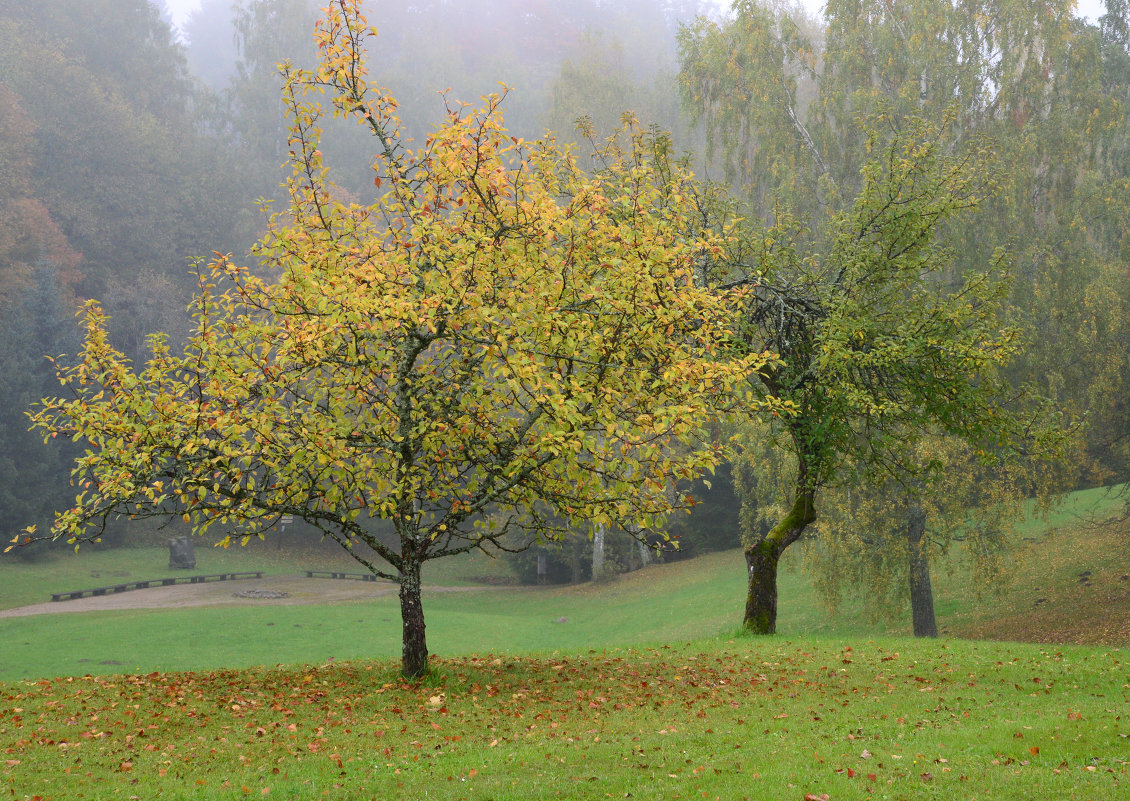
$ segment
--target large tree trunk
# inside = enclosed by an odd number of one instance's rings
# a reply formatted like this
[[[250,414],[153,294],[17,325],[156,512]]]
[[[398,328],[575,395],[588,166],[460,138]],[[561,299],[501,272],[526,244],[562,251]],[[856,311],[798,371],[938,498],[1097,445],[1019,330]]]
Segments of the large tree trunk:
[[[405,677],[414,678],[425,675],[428,671],[428,652],[426,643],[425,622],[421,597],[421,563],[417,560],[405,557],[400,568],[400,588],[399,592],[403,631],[402,673]]]
[[[743,625],[746,630],[758,634],[772,634],[776,632],[777,605],[777,574],[779,559],[786,548],[800,538],[807,526],[815,520],[814,490],[805,488],[801,481],[795,502],[789,513],[762,539],[745,550],[748,575],[748,590]]]
[[[911,601],[914,637],[938,637],[934,608],[929,559],[925,543],[926,514],[918,500],[912,498],[908,512],[907,525],[907,533],[909,560],[909,584]]]
[[[777,575],[780,553],[773,543],[766,539],[745,551],[748,576],[748,589],[743,624],[744,628],[753,633],[762,634],[775,634],[777,611]]]

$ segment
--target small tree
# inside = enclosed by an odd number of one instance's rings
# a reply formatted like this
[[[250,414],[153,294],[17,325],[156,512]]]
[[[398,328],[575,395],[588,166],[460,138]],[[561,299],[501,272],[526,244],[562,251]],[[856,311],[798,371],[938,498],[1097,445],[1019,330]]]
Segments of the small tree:
[[[912,487],[928,467],[906,461],[920,432],[1015,446],[1028,432],[998,372],[1024,378],[1065,409],[1106,409],[1097,430],[1118,431],[1108,393],[1126,375],[1119,298],[1110,246],[1125,232],[1125,171],[1116,166],[1126,138],[1119,123],[1117,67],[1100,80],[1098,38],[1072,20],[1073,2],[1057,0],[1032,8],[1000,0],[828,0],[821,32],[782,3],[738,0],[725,23],[700,20],[680,34],[682,97],[763,227],[754,237],[776,251],[753,338],[778,352],[788,366],[767,377],[766,395],[794,401],[799,411],[776,427],[783,450],[796,458],[796,482],[780,527],[767,535],[749,531],[751,587],[746,621],[751,628],[771,631],[775,590],[767,579],[756,594],[752,576],[772,574],[777,554],[816,518],[816,492],[878,462],[906,465],[885,476]],[[994,141],[996,187],[981,184],[977,159],[964,170],[951,154],[978,152],[987,136]],[[1122,0],[1104,22],[1103,39],[1113,68],[1125,49]],[[1011,271],[1018,277],[1009,294],[987,253],[1012,240]],[[876,119],[902,133],[902,151],[876,139]],[[922,517],[906,504],[908,530],[921,531]],[[1024,326],[1040,334],[1022,347],[1016,337]],[[937,131],[916,141],[924,119]],[[963,211],[976,203],[987,211],[977,217]],[[1114,449],[1103,447],[1110,465],[1119,457]],[[1017,309],[1001,313],[1010,294]]]
[[[1001,458],[988,463],[962,440],[927,435],[913,448],[913,470],[887,464],[853,485],[833,487],[825,495],[817,528],[821,534],[806,545],[806,563],[816,578],[816,587],[830,607],[836,607],[845,595],[863,598],[870,615],[894,617],[906,610],[908,599],[914,636],[938,637],[931,576],[936,558],[958,548],[966,557],[956,563],[968,568],[974,593],[998,594],[1008,587],[1012,550],[1018,540],[1012,526],[1029,511],[1028,495],[1035,488],[1042,508],[1050,506],[1055,488],[1063,486],[1062,452],[1072,433],[1068,427],[1060,431],[1032,429],[1022,451],[1000,454]]]
[[[936,231],[943,222],[975,206],[984,187],[985,154],[976,150],[948,156],[935,128],[915,120],[904,130],[876,126],[860,192],[849,207],[831,216],[826,244],[803,246],[793,219],[781,212],[770,227],[751,225],[722,266],[736,275],[729,284],[755,287],[748,301],[744,334],[755,349],[769,348],[781,354],[782,363],[764,371],[754,383],[761,398],[788,412],[772,420],[771,441],[787,454],[792,475],[779,507],[781,515],[767,531],[745,514],[743,538],[749,583],[743,625],[757,634],[776,631],[778,561],[786,549],[800,539],[817,517],[818,495],[829,485],[847,481],[852,471],[905,464],[911,475],[928,469],[910,456],[915,443],[934,428],[977,444],[990,439],[1006,444],[1024,423],[1006,409],[1009,390],[998,373],[1017,348],[1017,333],[997,320],[1008,276],[996,259],[982,272],[969,272],[957,286],[948,290],[941,278],[948,266],[948,252],[937,243]],[[755,499],[762,517],[773,505],[751,495],[750,471],[739,464],[743,499]],[[760,458],[762,436],[755,435],[755,446],[745,446],[746,455]]]
[[[554,540],[573,528],[627,521],[649,528],[681,502],[667,493],[670,483],[711,468],[720,456],[714,447],[675,448],[765,357],[714,358],[730,339],[728,307],[718,297],[695,285],[693,263],[717,244],[687,234],[684,174],[652,168],[654,139],[631,130],[603,150],[604,170],[588,176],[553,141],[525,144],[507,136],[495,96],[479,112],[455,107],[422,148],[410,152],[402,140],[395,98],[367,79],[362,47],[371,35],[356,0],[334,0],[315,30],[321,59],[316,71],[285,69],[292,166],[288,212],[275,216],[257,250],[267,279],[220,257],[206,271],[192,309],[197,323],[180,356],[160,335],[151,338],[152,357],[136,370],[108,342],[105,316],[93,301],[85,309],[86,340],[77,364],[59,373],[71,397],[46,399],[31,419],[48,437],[69,436],[88,445],[71,474],[80,491],[74,507],[58,514],[51,534],[77,544],[94,538],[109,517],[184,515],[200,533],[219,525],[244,538],[268,532],[286,514],[301,518],[341,545],[373,574],[399,582],[403,630],[403,674],[414,677],[428,671],[420,567],[429,560],[496,545],[512,530]],[[328,93],[336,116],[351,116],[375,136],[374,184],[384,193],[370,204],[339,201],[322,163],[317,123],[322,109],[308,99],[310,91]],[[397,541],[390,548],[372,533],[376,519],[392,521]]]

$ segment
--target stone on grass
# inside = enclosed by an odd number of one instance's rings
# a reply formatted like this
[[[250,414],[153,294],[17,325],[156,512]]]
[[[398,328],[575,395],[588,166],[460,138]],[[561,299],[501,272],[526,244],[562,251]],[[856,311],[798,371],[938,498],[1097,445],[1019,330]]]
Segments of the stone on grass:
[[[186,569],[191,570],[196,568],[196,562],[193,545],[190,538],[183,536],[171,538],[169,541],[170,555],[169,562],[169,569]]]

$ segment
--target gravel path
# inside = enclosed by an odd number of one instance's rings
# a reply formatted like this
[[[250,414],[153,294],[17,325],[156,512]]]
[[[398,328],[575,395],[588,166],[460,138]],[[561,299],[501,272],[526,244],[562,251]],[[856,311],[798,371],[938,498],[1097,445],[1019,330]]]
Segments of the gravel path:
[[[390,582],[371,582],[310,578],[294,575],[281,575],[255,579],[177,585],[130,591],[109,595],[54,602],[48,602],[0,610],[0,618],[47,614],[143,608],[178,608],[204,606],[248,606],[322,604],[367,600],[392,594],[398,586]],[[266,590],[287,593],[288,597],[276,599],[237,598],[232,595],[250,590]],[[424,587],[427,592],[457,592],[489,589],[484,587]]]

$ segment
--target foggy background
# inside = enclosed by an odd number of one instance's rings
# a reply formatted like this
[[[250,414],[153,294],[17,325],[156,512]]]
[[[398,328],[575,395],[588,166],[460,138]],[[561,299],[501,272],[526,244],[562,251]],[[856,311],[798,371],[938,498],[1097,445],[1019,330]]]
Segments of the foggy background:
[[[166,5],[171,20],[178,28],[183,27],[190,13],[198,8],[200,4],[199,0],[159,0]],[[1080,0],[1077,4],[1077,14],[1094,21],[1103,12],[1101,0]],[[823,3],[816,0],[801,0],[800,4],[814,15],[819,15],[823,7]],[[730,3],[719,0],[711,0],[710,6],[725,11],[729,9]]]
[[[110,316],[114,344],[136,361],[146,358],[146,335],[163,330],[174,344],[189,327],[185,309],[197,286],[192,265],[217,250],[243,260],[265,225],[257,199],[277,200],[287,145],[276,62],[314,63],[311,29],[319,0],[244,0],[235,11],[231,0],[172,0],[163,6],[143,0],[44,0],[34,3],[0,0],[0,203],[6,216],[0,244],[0,514],[7,538],[32,523],[48,530],[54,510],[72,502],[69,469],[78,448],[28,432],[25,412],[36,400],[60,391],[48,356],[76,353],[81,343],[73,313],[85,299],[99,299]],[[1126,350],[1127,234],[1112,205],[1127,194],[1126,105],[1105,107],[1103,125],[1087,128],[1092,109],[1126,93],[1128,83],[1118,41],[1102,42],[1096,27],[1079,25],[1065,77],[1079,82],[1042,102],[1046,120],[1021,105],[971,125],[971,135],[995,136],[1017,169],[1014,195],[972,228],[949,232],[953,249],[970,262],[987,247],[1010,246],[1016,270],[1014,313],[1034,336],[1009,378],[1039,386],[1066,415],[1087,415],[1089,423],[1078,485],[1113,483],[1126,477],[1128,432]],[[547,129],[572,140],[577,116],[589,115],[600,132],[614,131],[624,110],[672,134],[676,150],[693,154],[701,176],[729,180],[735,175],[726,157],[756,159],[762,135],[782,143],[790,135],[768,118],[749,125],[697,124],[680,87],[679,33],[700,13],[721,14],[722,4],[692,0],[439,0],[408,4],[371,1],[365,10],[380,34],[371,71],[398,96],[404,121],[417,140],[444,112],[438,91],[450,86],[452,99],[473,102],[503,81],[515,87],[503,106],[507,125],[518,137],[539,138]],[[356,125],[327,125],[326,158],[338,183],[362,202],[372,198],[371,143]],[[683,536],[708,550],[739,542],[738,505],[725,469]],[[814,2],[798,23],[819,47],[825,32]],[[802,112],[817,94],[811,82],[798,81]],[[1006,231],[992,226],[1012,214],[1022,221]],[[126,540],[135,533],[125,524],[106,541]],[[1089,0],[1079,10],[1094,17],[1102,4]],[[721,141],[741,130],[754,132],[746,141]],[[744,193],[749,183],[735,177],[732,188]],[[175,34],[161,17],[162,9],[178,27]]]

